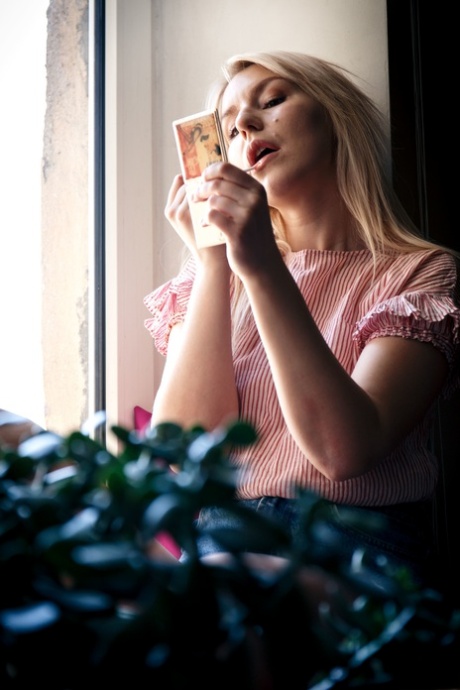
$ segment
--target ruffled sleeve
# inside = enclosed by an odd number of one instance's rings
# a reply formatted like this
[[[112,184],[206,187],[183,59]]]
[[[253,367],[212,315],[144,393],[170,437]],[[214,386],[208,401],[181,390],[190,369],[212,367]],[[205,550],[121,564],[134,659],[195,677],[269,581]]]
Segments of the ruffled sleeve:
[[[145,326],[154,339],[155,347],[162,356],[167,354],[169,335],[174,325],[183,321],[186,313],[195,274],[195,262],[190,258],[181,272],[175,277],[157,288],[146,296],[143,301],[152,316],[144,321]]]
[[[447,398],[460,386],[458,359],[460,354],[459,341],[460,311],[453,287],[451,294],[415,292],[409,292],[389,298],[375,305],[357,324],[353,337],[361,351],[371,339],[384,336],[397,336],[431,343],[443,353],[450,365],[450,374],[443,392]]]

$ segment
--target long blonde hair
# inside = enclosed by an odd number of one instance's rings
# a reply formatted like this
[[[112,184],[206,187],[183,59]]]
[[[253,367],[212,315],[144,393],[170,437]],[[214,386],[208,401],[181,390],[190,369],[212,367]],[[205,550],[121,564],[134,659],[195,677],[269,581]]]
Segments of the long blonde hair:
[[[298,87],[322,106],[330,119],[336,143],[336,165],[339,192],[354,221],[354,230],[371,252],[375,260],[377,254],[390,251],[409,252],[420,250],[439,249],[438,245],[422,237],[399,201],[392,187],[390,149],[384,117],[375,104],[351,79],[351,73],[335,64],[313,56],[296,52],[277,51],[237,54],[227,60],[222,69],[222,78],[213,84],[208,94],[207,107],[220,109],[223,94],[228,84],[234,76],[251,65],[259,65],[282,77],[295,83]],[[272,208],[272,221],[277,241],[284,251],[288,250],[281,220]]]
[[[331,62],[310,55],[294,52],[277,51],[237,54],[227,60],[222,67],[222,75],[209,89],[206,108],[221,110],[222,98],[225,90],[232,78],[251,65],[258,65],[293,83],[322,106],[330,121],[335,141],[337,179],[339,191],[353,221],[352,229],[370,251],[375,266],[378,255],[390,253],[407,253],[426,250],[440,250],[440,245],[423,238],[400,202],[393,188],[391,173],[391,151],[385,118],[376,105],[353,81],[349,71]],[[233,275],[232,282],[232,311],[234,332],[240,327],[250,309],[241,282]],[[280,214],[272,207],[270,211],[275,238],[281,253],[285,255],[290,251]],[[452,249],[444,247],[446,251],[458,256]]]
[[[251,65],[258,65],[292,82],[322,106],[330,121],[335,139],[337,177],[339,192],[353,220],[353,229],[370,252],[375,265],[380,254],[445,250],[458,258],[459,254],[451,248],[442,246],[423,237],[400,202],[393,188],[391,173],[391,149],[384,116],[373,101],[353,82],[351,73],[343,67],[317,57],[297,52],[276,51],[235,54],[222,65],[222,75],[210,86],[205,108],[221,110],[222,98],[225,90],[232,78]],[[240,328],[249,312],[249,305],[241,281],[232,273],[231,290],[233,334]],[[285,256],[290,250],[281,216],[275,208],[269,208],[275,238],[281,254]],[[184,261],[190,256],[188,251]]]

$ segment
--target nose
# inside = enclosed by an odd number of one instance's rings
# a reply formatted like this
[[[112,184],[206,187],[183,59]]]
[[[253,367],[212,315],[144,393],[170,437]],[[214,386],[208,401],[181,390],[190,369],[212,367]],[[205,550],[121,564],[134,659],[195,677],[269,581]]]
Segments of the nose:
[[[260,117],[254,109],[249,107],[244,107],[239,112],[236,118],[235,125],[240,134],[244,137],[248,135],[250,131],[259,131],[262,127],[262,121]]]

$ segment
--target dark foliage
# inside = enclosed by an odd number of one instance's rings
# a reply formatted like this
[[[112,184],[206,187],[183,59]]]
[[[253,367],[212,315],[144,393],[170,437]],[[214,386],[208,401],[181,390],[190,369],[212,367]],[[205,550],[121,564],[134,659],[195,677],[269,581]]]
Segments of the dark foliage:
[[[234,505],[235,473],[228,460],[229,447],[254,443],[256,434],[250,424],[238,423],[209,434],[198,428],[185,430],[173,424],[158,425],[144,436],[117,426],[111,429],[125,449],[116,457],[81,431],[63,438],[47,431],[25,441],[15,450],[0,450],[0,689],[9,690],[42,686],[50,690],[81,690],[89,684],[103,687],[126,682],[135,689],[185,690],[191,687],[248,690],[322,690],[346,688],[414,689],[459,687],[458,658],[460,614],[440,590],[417,588],[409,574],[382,563],[381,572],[367,570],[364,557],[343,563],[323,534],[323,501],[306,492],[299,495],[303,518],[302,540],[292,543],[282,527]],[[238,513],[244,524],[244,541],[252,539],[255,552],[276,545],[286,558],[257,563],[242,552],[242,531],[214,532],[232,556],[225,563],[207,564],[197,559],[195,517],[200,507],[214,504]],[[184,563],[161,558],[154,549],[155,537],[166,532],[192,556]]]

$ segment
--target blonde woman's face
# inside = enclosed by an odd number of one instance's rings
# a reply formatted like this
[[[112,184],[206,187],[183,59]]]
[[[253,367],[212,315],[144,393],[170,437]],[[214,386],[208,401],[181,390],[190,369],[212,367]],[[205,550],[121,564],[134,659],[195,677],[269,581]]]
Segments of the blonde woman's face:
[[[335,167],[333,157],[333,142],[331,125],[321,106],[293,83],[258,65],[252,65],[235,75],[223,94],[221,111],[222,125],[227,144],[229,161],[244,169],[253,167],[251,174],[266,187],[270,204],[277,206],[291,197],[293,192],[305,189],[305,184],[316,184],[326,177],[335,179]]]

